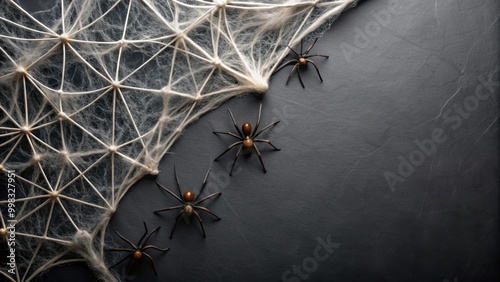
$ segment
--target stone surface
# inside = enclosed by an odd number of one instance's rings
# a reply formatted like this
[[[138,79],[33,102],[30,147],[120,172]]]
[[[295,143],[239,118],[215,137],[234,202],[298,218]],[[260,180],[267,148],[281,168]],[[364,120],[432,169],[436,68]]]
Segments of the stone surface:
[[[341,16],[310,53],[330,55],[330,59],[314,58],[325,81],[321,83],[312,65],[301,72],[305,90],[294,73],[287,87],[285,81],[291,66],[272,77],[269,89],[261,100],[254,94],[231,100],[189,127],[160,164],[157,181],[176,192],[173,165],[177,167],[181,187],[197,193],[207,169],[213,167],[204,194],[222,191],[222,196],[205,205],[223,219],[217,222],[207,214],[202,214],[207,238],[203,240],[198,223],[192,218],[189,226],[180,220],[174,238],[168,239],[176,211],[154,215],[153,210],[178,204],[176,200],[156,187],[154,178],[140,180],[124,198],[109,227],[133,238],[141,236],[143,220],[152,228],[162,225],[160,232],[150,239],[150,243],[172,248],[166,255],[153,254],[159,274],[157,279],[149,267],[143,267],[134,281],[417,281],[497,281],[499,277],[499,166],[498,103],[499,91],[500,4],[493,0],[468,1],[464,0],[432,1],[372,0],[362,2]],[[229,172],[236,148],[215,163],[213,159],[235,140],[228,136],[215,136],[212,131],[235,131],[226,109],[231,108],[239,125],[244,122],[255,123],[261,101],[263,105],[261,127],[279,118],[280,124],[261,135],[283,150],[278,152],[263,144],[259,144],[268,173],[264,174],[256,155],[240,157],[231,178]],[[59,268],[47,274],[57,278],[65,272]]]

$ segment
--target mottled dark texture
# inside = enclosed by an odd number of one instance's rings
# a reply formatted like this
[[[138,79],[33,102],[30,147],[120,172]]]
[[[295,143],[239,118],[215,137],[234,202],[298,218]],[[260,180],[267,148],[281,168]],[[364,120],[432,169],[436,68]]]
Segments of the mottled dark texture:
[[[168,230],[176,215],[155,216],[151,211],[177,203],[157,189],[154,178],[140,180],[124,198],[108,230],[119,230],[131,239],[141,235],[140,223],[144,220],[151,226],[163,225],[154,242],[171,247],[169,254],[154,256],[159,275],[157,279],[146,264],[135,281],[283,281],[295,281],[298,264],[308,281],[499,281],[499,146],[498,123],[500,20],[500,4],[496,0],[402,1],[371,0],[363,2],[340,17],[314,48],[315,53],[329,55],[330,59],[316,61],[324,80],[321,84],[313,67],[300,71],[307,88],[302,88],[295,75],[285,87],[287,71],[280,72],[273,77],[268,91],[262,101],[252,95],[233,99],[189,127],[163,160],[157,180],[171,189],[176,188],[171,172],[176,163],[182,187],[197,187],[208,168],[212,168],[205,194],[221,191],[224,195],[207,206],[223,218],[219,223],[206,225],[207,239],[191,229],[200,227],[179,224],[174,240],[168,240]],[[228,145],[211,131],[232,128],[227,113],[229,107],[235,115],[238,123],[253,122],[261,101],[263,105],[262,125],[278,119],[281,123],[261,136],[283,150],[273,154],[271,149],[262,151],[268,172],[264,175],[255,155],[238,160],[232,178],[228,174],[233,158],[225,158],[218,162],[212,160]]]

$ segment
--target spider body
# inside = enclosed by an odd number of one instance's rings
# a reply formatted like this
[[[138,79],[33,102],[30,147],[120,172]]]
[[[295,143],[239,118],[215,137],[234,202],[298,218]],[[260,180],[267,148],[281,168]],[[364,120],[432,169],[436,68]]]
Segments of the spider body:
[[[157,213],[170,210],[181,210],[176,217],[170,234],[170,239],[172,238],[177,222],[182,214],[187,220],[193,213],[200,224],[202,230],[203,238],[206,238],[206,234],[204,228],[201,217],[197,211],[197,210],[206,212],[216,218],[216,220],[222,219],[205,207],[198,204],[215,197],[221,196],[221,192],[218,192],[211,194],[200,200],[197,198],[202,194],[203,190],[206,185],[208,176],[210,172],[210,168],[205,176],[199,194],[197,195],[191,191],[187,191],[183,194],[181,190],[177,173],[175,166],[174,165],[174,170],[179,196],[174,193],[162,185],[156,182],[157,185],[171,195],[181,203],[181,205],[165,208],[158,210],[154,211],[154,213]]]
[[[252,148],[254,143],[250,135],[251,135],[252,127],[250,123],[243,123],[242,128],[242,132],[244,137],[242,145],[243,145],[243,149],[250,149]]]
[[[243,145],[243,149],[251,149],[253,146],[253,140],[249,137],[245,137],[245,138],[242,145]]]
[[[128,258],[130,257],[130,261],[127,273],[131,268],[135,262],[140,260],[145,256],[150,262],[154,271],[155,275],[157,275],[157,271],[152,257],[144,251],[148,249],[153,249],[164,252],[167,252],[170,248],[161,249],[153,245],[146,245],[152,235],[158,231],[161,227],[159,226],[148,235],[147,236],[148,231],[145,221],[144,224],[145,231],[138,242],[137,245],[133,243],[122,235],[117,231],[114,232],[132,248],[114,248],[108,249],[111,251],[128,252],[131,254],[125,257],[110,267],[110,269],[120,264]],[[143,240],[146,236],[146,238],[143,242]]]
[[[192,202],[194,200],[195,196],[195,194],[194,193],[190,191],[186,191],[183,196],[183,199],[187,202]]]
[[[293,72],[296,71],[300,82],[302,87],[305,88],[302,80],[300,74],[300,69],[306,67],[308,63],[312,64],[316,70],[321,82],[323,82],[321,75],[317,66],[314,61],[308,58],[315,57],[323,57],[328,59],[330,56],[317,54],[313,55],[309,55],[309,53],[316,43],[318,39],[317,37],[314,42],[309,46],[305,52],[303,52],[303,39],[301,42],[300,53],[297,52],[289,46],[287,47],[298,57],[295,59],[289,60],[276,69],[275,73],[279,71],[286,66],[293,64],[295,65],[290,72],[287,78],[286,85],[287,85]]]
[[[238,134],[230,132],[226,132],[214,131],[213,134],[224,134],[229,135],[240,140],[236,142],[227,147],[225,151],[220,154],[215,160],[216,161],[218,160],[231,149],[236,146],[240,145],[235,157],[230,171],[231,176],[236,162],[239,157],[242,150],[248,151],[254,149],[257,154],[265,174],[267,171],[263,162],[261,154],[255,143],[267,143],[277,151],[281,150],[272,144],[270,140],[264,139],[256,139],[262,132],[279,123],[279,121],[276,121],[270,124],[261,130],[257,131],[259,127],[261,118],[262,104],[260,104],[257,122],[255,127],[252,131],[252,124],[244,122],[241,127],[241,132],[236,124],[232,111],[228,110],[234,126]]]
[[[252,127],[250,123],[243,123],[242,126],[242,130],[243,134],[245,137],[249,137],[251,133]]]
[[[141,259],[143,255],[142,251],[140,250],[136,250],[135,252],[134,250],[133,257],[136,261],[137,260]]]

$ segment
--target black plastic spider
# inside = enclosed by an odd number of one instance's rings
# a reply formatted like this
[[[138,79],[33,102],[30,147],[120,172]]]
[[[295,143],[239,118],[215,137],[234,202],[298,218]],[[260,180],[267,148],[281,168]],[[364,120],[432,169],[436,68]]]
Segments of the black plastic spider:
[[[219,160],[224,154],[234,147],[241,144],[241,145],[237,152],[232,165],[230,172],[230,176],[231,176],[236,162],[241,153],[242,149],[248,150],[253,148],[255,150],[265,173],[267,172],[263,162],[261,154],[258,148],[255,144],[259,142],[266,143],[273,147],[277,151],[281,150],[273,145],[270,140],[264,139],[256,139],[262,132],[275,125],[281,121],[277,120],[267,126],[261,130],[257,132],[260,124],[262,104],[260,104],[258,116],[256,125],[253,131],[251,124],[246,122],[242,124],[242,131],[237,127],[232,111],[228,109],[231,118],[234,126],[237,131],[239,135],[237,135],[231,132],[222,132],[214,131],[213,134],[224,134],[229,135],[236,138],[240,140],[232,144],[222,153],[215,159],[215,161]]]
[[[110,251],[129,252],[132,253],[125,257],[113,265],[108,268],[112,268],[120,264],[128,258],[130,257],[130,261],[127,272],[129,272],[135,262],[141,260],[144,256],[149,259],[153,268],[155,275],[157,275],[157,271],[152,257],[144,251],[148,249],[153,249],[164,252],[167,252],[170,248],[161,249],[153,245],[146,245],[151,236],[159,230],[162,226],[159,226],[149,234],[143,242],[143,240],[147,234],[148,230],[145,221],[144,224],[145,231],[144,233],[136,245],[129,240],[123,236],[117,231],[115,231],[118,236],[128,244],[132,248],[113,248],[109,249]]]
[[[314,61],[313,61],[308,58],[315,57],[323,57],[328,59],[330,56],[317,54],[313,55],[309,55],[309,53],[316,43],[318,39],[317,37],[312,44],[307,49],[303,54],[303,40],[301,40],[300,54],[293,49],[288,45],[289,49],[298,57],[295,59],[289,60],[276,69],[275,73],[279,71],[286,66],[291,64],[295,64],[287,78],[286,85],[287,85],[293,72],[297,69],[297,74],[300,82],[303,88],[305,87],[301,78],[300,73],[300,68],[306,66],[308,62],[313,65],[317,72],[322,83],[323,81],[321,75],[317,66]]]
[[[181,205],[166,208],[154,211],[154,213],[157,213],[165,211],[179,209],[181,210],[176,217],[170,235],[171,240],[173,235],[177,222],[182,214],[186,215],[185,219],[189,218],[193,213],[200,224],[204,239],[206,236],[202,220],[198,212],[196,211],[197,209],[205,212],[211,215],[217,219],[215,220],[221,220],[221,218],[205,207],[198,205],[201,203],[216,196],[220,196],[222,192],[218,192],[211,194],[200,200],[197,198],[202,194],[203,190],[206,185],[208,176],[210,172],[210,168],[207,172],[203,181],[200,191],[198,195],[189,190],[182,194],[177,173],[175,166],[174,165],[174,170],[179,196],[174,193],[162,185],[157,182],[156,183],[158,186],[167,192],[179,201]]]

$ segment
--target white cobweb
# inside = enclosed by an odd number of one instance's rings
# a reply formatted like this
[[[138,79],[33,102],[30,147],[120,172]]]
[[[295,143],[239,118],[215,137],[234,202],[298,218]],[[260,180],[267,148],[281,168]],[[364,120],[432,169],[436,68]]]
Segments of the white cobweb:
[[[121,1],[93,0],[55,1],[50,9],[30,14],[14,1],[0,0],[0,167],[5,177],[9,169],[16,173],[16,189],[15,218],[8,217],[6,200],[0,202],[0,236],[4,236],[9,219],[16,219],[16,275],[8,273],[9,267],[2,263],[0,273],[11,281],[29,281],[50,267],[67,262],[83,260],[105,281],[116,280],[104,263],[104,239],[106,227],[120,200],[135,181],[147,174],[156,174],[159,161],[187,125],[231,97],[246,92],[265,92],[274,69],[288,52],[287,45],[293,46],[306,36],[317,36],[344,10],[354,5],[356,0],[325,0],[320,1],[280,0],[232,1],[226,0],[202,1],[190,0],[178,1],[128,0]],[[4,248],[6,238],[0,238]]]

